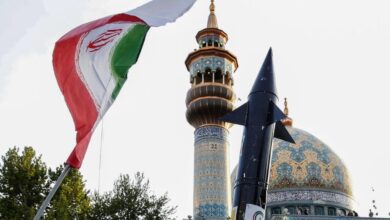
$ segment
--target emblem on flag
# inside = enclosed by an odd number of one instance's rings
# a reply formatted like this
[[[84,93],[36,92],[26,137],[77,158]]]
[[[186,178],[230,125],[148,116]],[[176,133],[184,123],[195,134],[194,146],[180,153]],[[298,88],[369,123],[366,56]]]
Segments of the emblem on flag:
[[[105,32],[99,35],[98,38],[92,41],[90,41],[87,47],[87,50],[90,52],[94,52],[98,50],[102,47],[106,45],[114,40],[113,38],[116,36],[120,35],[123,29],[111,29],[113,30],[108,30]]]

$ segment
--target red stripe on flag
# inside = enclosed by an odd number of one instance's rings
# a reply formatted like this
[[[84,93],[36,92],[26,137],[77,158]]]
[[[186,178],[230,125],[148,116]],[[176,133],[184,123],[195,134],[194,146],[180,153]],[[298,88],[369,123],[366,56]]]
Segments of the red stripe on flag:
[[[86,86],[80,78],[77,72],[76,56],[78,55],[77,46],[82,35],[94,29],[109,23],[120,22],[137,22],[144,23],[142,20],[136,17],[125,14],[120,14],[116,15],[110,16],[84,24],[76,28],[64,35],[61,39],[57,41],[53,54],[53,65],[58,84],[62,92],[73,119],[77,133],[76,141],[78,142],[66,162],[73,168],[80,168],[89,144],[93,132],[93,128],[98,118],[99,114],[91,96]]]
[[[84,157],[91,135],[91,130],[97,119],[98,113],[90,94],[82,81],[79,77],[76,70],[76,60],[75,58],[77,46],[80,38],[74,37],[74,38],[57,42],[53,55],[53,64],[58,83],[66,102],[72,116],[77,133],[77,137],[76,139],[77,143],[67,162],[71,167],[78,168],[80,167]],[[82,140],[85,138],[89,140],[84,141]],[[84,154],[81,150],[83,149],[84,149]]]

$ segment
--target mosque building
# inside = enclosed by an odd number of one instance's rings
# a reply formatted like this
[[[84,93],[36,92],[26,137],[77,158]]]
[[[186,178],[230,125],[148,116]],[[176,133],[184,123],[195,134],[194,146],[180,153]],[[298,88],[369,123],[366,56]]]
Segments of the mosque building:
[[[293,121],[289,116],[282,121],[297,144],[292,144],[282,140],[274,138],[272,148],[273,148],[267,196],[267,219],[271,219],[272,215],[284,214],[293,215],[322,216],[354,216],[357,214],[354,210],[355,201],[353,200],[352,187],[348,171],[341,159],[333,152],[331,148],[315,136],[304,130],[293,127]],[[237,166],[232,173],[231,179],[233,183],[236,176],[237,170]],[[284,113],[288,116],[287,100],[285,99],[285,106]]]
[[[349,174],[347,168],[338,156],[334,153],[330,147],[313,135],[303,130],[293,127],[292,119],[288,117],[282,120],[297,144],[293,144],[274,138],[271,170],[269,180],[269,187],[267,199],[268,208],[272,214],[281,214],[285,208],[289,213],[294,214],[333,215],[341,215],[346,216],[354,211],[354,203]],[[285,100],[285,115],[288,115],[287,100]]]
[[[199,31],[196,36],[198,48],[189,54],[184,62],[190,74],[190,82],[191,86],[187,94],[186,103],[187,107],[186,116],[188,122],[195,128],[194,157],[194,173],[193,216],[194,220],[223,220],[230,219],[232,189],[236,178],[237,166],[230,176],[229,163],[229,148],[228,135],[231,124],[216,120],[222,116],[233,111],[236,97],[233,88],[233,74],[238,67],[237,58],[225,48],[229,35],[219,28],[215,11],[214,0],[211,0],[210,11],[206,28]],[[266,219],[335,219],[340,216],[353,216],[348,218],[364,219],[356,216],[350,176],[346,167],[338,155],[334,153],[330,147],[309,132],[293,127],[293,121],[289,116],[286,98],[284,112],[287,117],[282,121],[297,144],[293,144],[274,138],[272,148],[272,158],[268,185]],[[284,216],[301,216],[296,218]]]

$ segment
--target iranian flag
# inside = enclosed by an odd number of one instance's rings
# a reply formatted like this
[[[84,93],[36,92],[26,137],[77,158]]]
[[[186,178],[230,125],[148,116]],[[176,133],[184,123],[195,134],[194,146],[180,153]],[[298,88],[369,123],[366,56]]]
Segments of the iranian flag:
[[[77,143],[67,160],[67,164],[74,168],[80,168],[92,135],[99,122],[115,100],[127,78],[128,69],[136,63],[140,53],[147,33],[150,27],[156,27],[164,25],[169,22],[173,22],[191,8],[196,0],[154,0],[148,3],[128,12],[105,17],[82,25],[70,31],[57,41],[53,53],[53,64],[57,81],[73,118],[77,135],[76,139]]]

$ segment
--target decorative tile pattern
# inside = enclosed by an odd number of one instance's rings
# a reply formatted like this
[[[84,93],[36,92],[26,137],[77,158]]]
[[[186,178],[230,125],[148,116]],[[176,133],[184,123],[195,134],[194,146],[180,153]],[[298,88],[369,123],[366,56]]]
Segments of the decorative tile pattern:
[[[273,148],[272,163],[269,182],[269,189],[271,190],[291,188],[316,188],[324,190],[337,191],[344,193],[348,195],[352,195],[351,185],[349,179],[349,175],[345,166],[338,156],[324,143],[312,135],[302,130],[295,128],[288,128],[297,144],[294,145],[278,139],[274,139],[273,144]]]
[[[221,127],[213,126],[209,126],[205,127],[202,127],[198,129],[196,129],[195,134],[195,145],[203,140],[207,140],[206,141],[211,138],[222,141],[228,141],[227,139],[228,131],[225,129]]]
[[[225,220],[228,212],[227,208],[225,205],[217,204],[208,204],[204,205],[201,205],[199,208],[199,217],[208,217],[208,219],[211,217],[219,217],[224,219]]]
[[[349,196],[335,192],[320,191],[312,190],[285,190],[287,191],[268,192],[267,199],[267,203],[270,205],[274,205],[278,203],[283,203],[285,204],[290,202],[293,203],[297,203],[297,201],[315,201],[322,204],[325,203],[337,205],[341,206],[348,209],[353,209],[351,205],[355,202]]]
[[[325,144],[317,138],[305,131],[295,128],[287,127],[287,128],[297,144],[293,144],[277,139],[273,139],[273,149],[271,169],[269,180],[269,188],[267,200],[271,205],[280,202],[287,202],[298,203],[301,201],[307,205],[308,201],[319,202],[320,201],[338,205],[348,209],[352,209],[354,202],[352,198],[352,190],[347,169],[339,157]],[[237,165],[232,174],[232,182],[236,179]]]
[[[220,69],[223,75],[228,73],[232,74],[233,69],[232,64],[231,62],[220,57],[211,57],[213,56],[209,57],[201,58],[193,62],[190,67],[190,72],[192,76],[197,76],[195,75],[199,72],[203,73],[207,71],[205,70],[210,67],[211,71],[215,71],[218,69]]]
[[[231,202],[229,171],[228,159],[227,155],[228,147],[228,143],[227,139],[228,131],[222,127],[212,126],[198,128],[195,132],[195,148],[194,183],[194,214],[195,220],[204,218],[207,219],[226,219],[229,213],[228,208]]]

